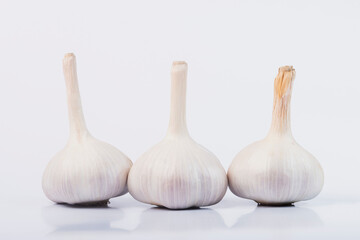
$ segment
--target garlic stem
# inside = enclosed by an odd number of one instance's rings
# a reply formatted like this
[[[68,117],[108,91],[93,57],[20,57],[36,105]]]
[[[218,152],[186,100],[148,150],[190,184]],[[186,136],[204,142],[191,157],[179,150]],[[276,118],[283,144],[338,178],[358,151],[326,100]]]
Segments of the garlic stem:
[[[291,66],[285,66],[280,68],[279,69],[278,74],[275,79],[274,84],[274,97],[273,106],[272,121],[269,133],[268,135],[292,135],[291,131],[290,116],[290,106],[292,90],[292,85],[295,78],[295,69]]]
[[[65,79],[67,96],[68,112],[69,116],[70,134],[70,139],[73,139],[79,141],[85,136],[87,136],[89,133],[87,129],[83,113],[82,108],[81,100],[79,91],[77,75],[76,64],[76,56],[72,53],[68,53],[64,56],[63,63],[63,70]]]
[[[183,61],[175,61],[172,66],[171,73],[171,95],[170,114],[169,127],[168,125],[167,137],[174,136],[174,134],[179,135],[189,135],[187,128],[186,121],[186,96],[187,74],[187,63]]]

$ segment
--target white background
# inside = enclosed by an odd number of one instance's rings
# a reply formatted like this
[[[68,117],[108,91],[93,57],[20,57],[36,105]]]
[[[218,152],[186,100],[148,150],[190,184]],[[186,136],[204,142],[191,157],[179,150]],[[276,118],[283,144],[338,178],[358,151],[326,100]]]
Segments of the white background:
[[[0,200],[0,238],[39,239],[43,237],[73,238],[106,236],[118,239],[169,238],[231,238],[306,239],[356,238],[360,236],[360,178],[359,174],[360,98],[360,1],[114,1],[2,1],[0,5]],[[66,52],[73,52],[77,55],[79,83],[85,117],[90,131],[95,137],[113,144],[135,161],[141,154],[164,136],[168,124],[170,89],[170,67],[173,60],[185,60],[189,64],[187,103],[187,116],[189,131],[195,140],[216,154],[226,170],[237,152],[250,143],[264,137],[270,125],[272,108],[273,82],[279,66],[292,64],[297,71],[292,100],[292,124],[293,134],[298,142],[317,157],[324,169],[326,182],[323,191],[316,199],[298,204],[292,208],[256,208],[255,203],[237,198],[229,191],[221,203],[205,210],[179,211],[158,210],[137,202],[128,195],[112,200],[111,209],[79,209],[55,205],[44,196],[41,187],[41,179],[44,168],[53,155],[65,145],[68,135],[67,108],[61,62]]]

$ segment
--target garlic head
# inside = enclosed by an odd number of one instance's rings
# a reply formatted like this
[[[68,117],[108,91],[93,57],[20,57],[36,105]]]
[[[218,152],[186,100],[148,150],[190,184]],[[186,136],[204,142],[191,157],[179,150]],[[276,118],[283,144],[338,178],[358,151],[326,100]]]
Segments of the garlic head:
[[[48,164],[43,175],[42,185],[45,195],[51,200],[57,203],[80,204],[88,205],[97,204],[106,204],[109,199],[127,193],[127,177],[132,164],[129,158],[116,148],[109,144],[96,139],[88,132],[85,122],[80,99],[76,69],[76,60],[74,54],[66,54],[63,60],[63,67],[66,85],[70,130],[70,136],[65,148],[56,154]]]
[[[168,130],[164,139],[141,156],[134,164],[129,174],[128,183],[129,191],[132,196],[139,201],[172,209],[185,209],[185,208],[206,206],[215,204],[222,199],[227,189],[227,180],[226,173],[216,156],[194,141],[189,134],[186,125],[185,112],[186,92],[187,64],[184,62],[174,62],[172,67],[171,76],[171,97],[170,118]]]
[[[318,195],[323,187],[324,177],[323,171],[319,163],[315,157],[298,144],[294,139],[291,132],[290,123],[290,104],[292,88],[295,77],[295,69],[291,66],[285,66],[280,68],[274,84],[274,102],[272,124],[269,132],[265,139],[256,142],[243,149],[233,160],[228,170],[228,177],[230,190],[236,195],[243,198],[251,199],[261,204],[268,205],[287,205],[299,201],[311,199]]]

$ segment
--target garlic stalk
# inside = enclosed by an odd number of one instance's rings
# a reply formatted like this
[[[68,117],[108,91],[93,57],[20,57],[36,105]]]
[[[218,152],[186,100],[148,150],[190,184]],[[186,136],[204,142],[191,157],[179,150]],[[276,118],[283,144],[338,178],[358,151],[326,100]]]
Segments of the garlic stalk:
[[[129,191],[132,196],[139,201],[172,209],[183,209],[193,207],[207,206],[215,204],[223,198],[227,188],[227,180],[226,173],[216,156],[194,141],[190,136],[187,129],[185,117],[187,65],[185,62],[174,62],[172,66],[171,75],[171,96],[170,119],[167,133],[164,139],[141,156],[134,164],[129,174],[128,183]]]
[[[91,205],[94,204],[106,204],[110,198],[122,195],[127,193],[127,178],[132,162],[124,154],[114,147],[107,143],[98,140],[91,136],[86,126],[82,109],[78,85],[76,69],[76,59],[74,54],[68,52],[63,59],[63,68],[67,92],[67,98],[70,129],[70,136],[64,149],[57,153],[49,163],[46,168],[43,176],[42,185],[45,195],[51,200],[58,203],[79,204]]]
[[[269,205],[287,205],[298,201],[307,200],[313,198],[320,193],[323,186],[323,171],[318,161],[295,141],[292,135],[290,125],[290,104],[292,88],[295,75],[295,69],[291,66],[284,66],[279,69],[274,85],[274,97],[273,114],[271,127],[269,132],[265,139],[256,142],[246,147],[235,157],[228,170],[228,177],[230,190],[237,196],[254,200],[260,204]]]

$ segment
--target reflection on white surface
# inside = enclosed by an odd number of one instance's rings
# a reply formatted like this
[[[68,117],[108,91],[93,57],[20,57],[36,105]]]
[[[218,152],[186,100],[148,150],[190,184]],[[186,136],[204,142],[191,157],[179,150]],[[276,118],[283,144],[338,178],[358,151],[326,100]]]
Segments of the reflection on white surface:
[[[270,238],[277,239],[303,239],[307,236],[332,236],[326,240],[336,239],[340,236],[350,237],[359,235],[356,219],[360,209],[359,201],[348,201],[344,202],[331,200],[327,201],[318,199],[312,201],[299,203],[294,206],[286,207],[269,207],[257,206],[251,201],[240,199],[230,195],[218,204],[207,208],[200,208],[184,210],[170,210],[143,204],[134,200],[129,194],[121,198],[114,199],[108,208],[82,208],[55,204],[41,209],[43,223],[47,225],[45,237],[55,239],[98,239],[102,237],[109,239],[146,239],[150,236],[158,239],[191,239],[195,237],[203,239],[234,239],[243,238],[266,239]],[[22,208],[22,212],[29,212],[25,216],[34,216],[29,214],[31,209]]]
[[[92,231],[119,231],[124,233],[129,232],[152,232],[157,231],[161,232],[186,231],[216,230],[233,229],[245,229],[258,228],[265,229],[269,228],[274,229],[284,229],[316,227],[321,227],[323,223],[320,217],[312,210],[308,208],[292,206],[284,207],[268,207],[248,205],[234,205],[232,201],[228,201],[215,207],[216,211],[211,208],[197,208],[185,210],[169,210],[164,208],[145,206],[142,205],[135,207],[121,209],[116,207],[94,208],[88,208],[76,207],[65,205],[53,205],[43,208],[42,212],[43,220],[48,224],[55,228],[52,234],[59,232]],[[230,216],[235,218],[233,225],[225,224]]]
[[[190,231],[199,230],[218,229],[222,229],[226,228],[222,218],[217,212],[209,208],[199,208],[183,210],[169,210],[164,208],[154,207],[144,211],[140,217],[140,223],[136,230],[137,231]]]
[[[127,232],[134,231],[138,232],[159,231],[186,231],[212,229],[222,229],[227,228],[222,218],[219,213],[209,208],[199,208],[177,211],[167,209],[158,207],[142,208],[130,208],[131,212],[120,209],[108,207],[109,208],[85,208],[54,204],[42,209],[42,217],[45,222],[56,229],[50,233],[51,235],[59,233],[82,231],[80,232],[95,231],[114,231]],[[125,211],[128,215],[123,215]]]
[[[293,206],[279,207],[274,207],[258,206],[250,213],[244,215],[239,218],[237,222],[233,227],[236,228],[258,228],[265,229],[263,228],[280,229],[286,229],[288,230],[294,228],[322,227],[323,223],[319,216],[312,210],[307,208]]]
[[[78,207],[67,205],[63,205],[55,204],[50,206],[49,206],[42,209],[42,216],[44,221],[56,229],[50,234],[53,234],[59,232],[87,231],[127,231],[117,227],[112,229],[111,222],[124,218],[124,215],[121,209],[119,209],[108,207],[92,208],[82,207]]]

